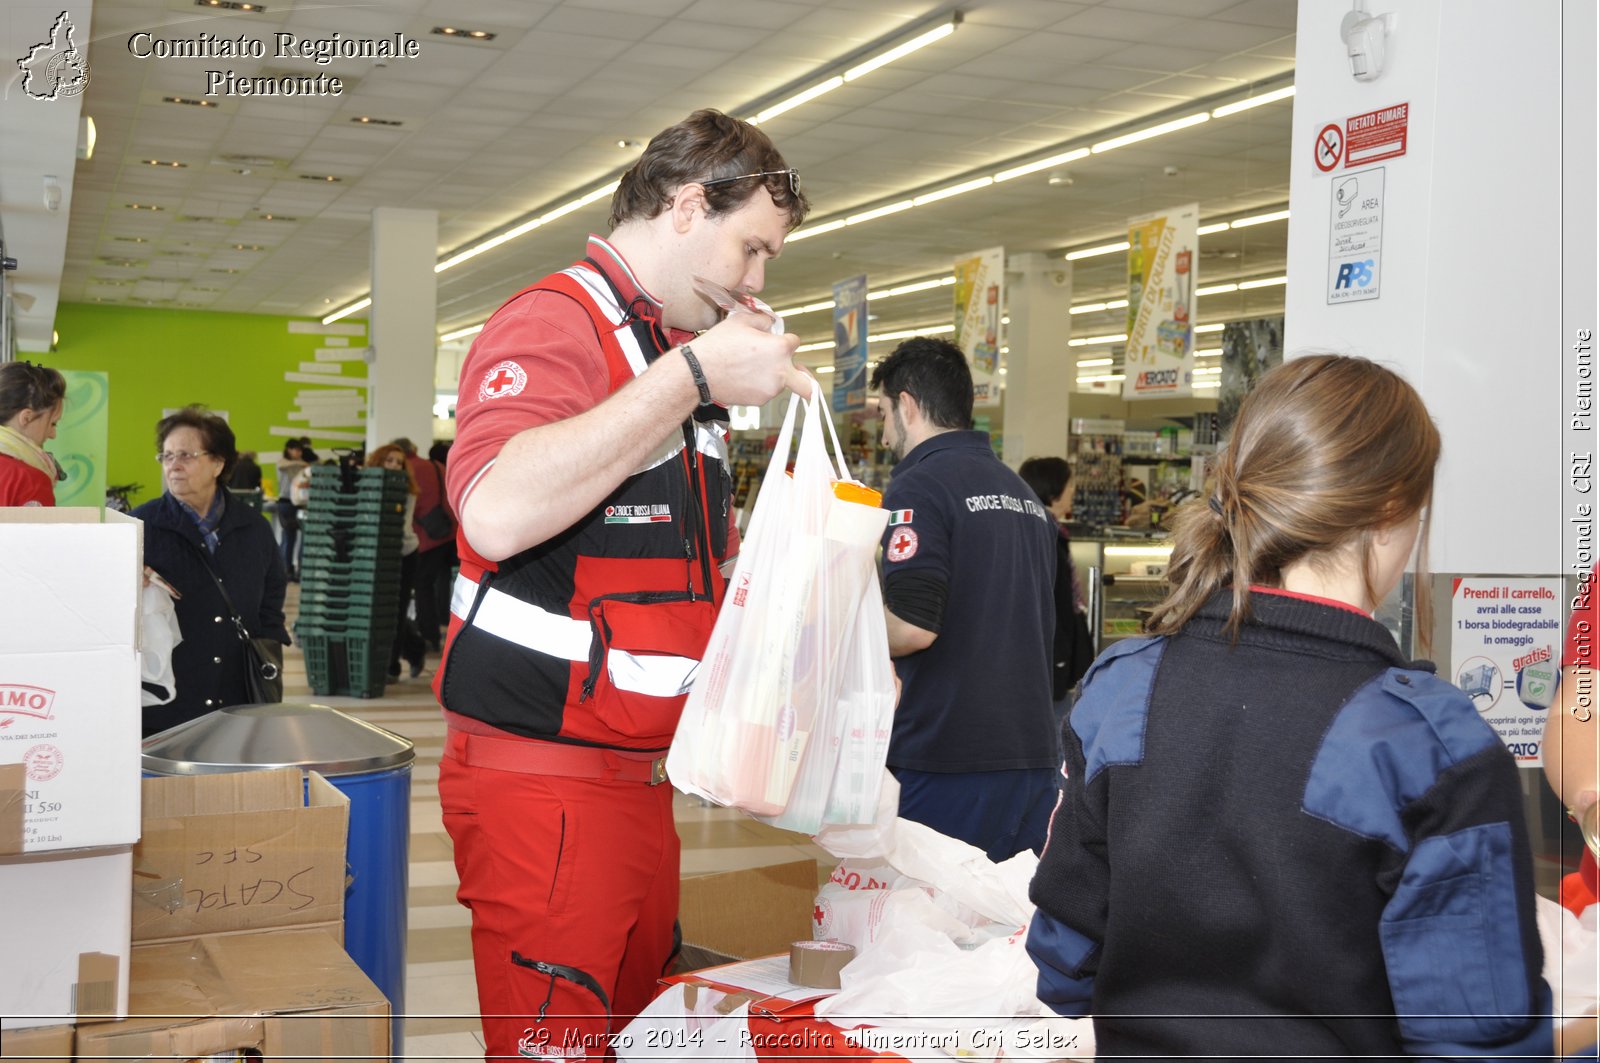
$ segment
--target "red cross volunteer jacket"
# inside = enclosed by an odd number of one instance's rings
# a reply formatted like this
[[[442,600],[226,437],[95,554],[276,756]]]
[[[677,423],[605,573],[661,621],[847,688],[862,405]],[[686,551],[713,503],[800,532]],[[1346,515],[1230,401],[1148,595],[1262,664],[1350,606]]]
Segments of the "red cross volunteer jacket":
[[[457,532],[461,570],[454,589],[445,656],[434,687],[444,709],[524,737],[636,750],[667,748],[711,631],[724,583],[718,567],[729,552],[730,483],[721,410],[703,406],[597,508],[563,534],[495,564],[474,553],[463,531]],[[590,259],[536,283],[507,302],[507,307],[532,292],[554,292],[581,305],[590,319],[608,373],[607,394],[616,392],[671,346],[645,296],[625,301],[613,281]],[[501,375],[526,374],[525,387],[539,389],[537,363],[510,359],[490,368],[484,387]]]

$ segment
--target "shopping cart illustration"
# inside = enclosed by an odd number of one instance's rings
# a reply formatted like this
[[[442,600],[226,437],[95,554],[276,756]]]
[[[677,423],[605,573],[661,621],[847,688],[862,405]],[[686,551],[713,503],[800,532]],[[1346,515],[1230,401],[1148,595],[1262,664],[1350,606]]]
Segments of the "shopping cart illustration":
[[[1475,698],[1480,696],[1493,697],[1496,692],[1498,670],[1492,663],[1466,669],[1459,674],[1458,686],[1471,697]]]

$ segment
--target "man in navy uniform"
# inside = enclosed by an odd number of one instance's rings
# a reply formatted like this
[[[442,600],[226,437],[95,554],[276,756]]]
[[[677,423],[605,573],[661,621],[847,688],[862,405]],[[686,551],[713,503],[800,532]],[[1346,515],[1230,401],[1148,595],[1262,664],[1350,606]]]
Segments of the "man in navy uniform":
[[[981,848],[996,862],[1043,845],[1057,790],[1052,718],[1051,673],[1056,555],[1054,522],[1025,483],[994,454],[986,432],[972,431],[973,384],[962,350],[945,340],[922,337],[904,341],[872,374],[884,423],[882,443],[899,458],[883,504],[892,513],[883,541],[884,589],[890,647],[903,688],[886,759],[901,787],[900,814]]]

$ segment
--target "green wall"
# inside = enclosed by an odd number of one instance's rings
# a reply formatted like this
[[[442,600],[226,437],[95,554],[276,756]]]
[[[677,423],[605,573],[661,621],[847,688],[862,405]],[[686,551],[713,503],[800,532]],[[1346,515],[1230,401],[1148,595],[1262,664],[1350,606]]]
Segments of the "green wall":
[[[63,303],[56,314],[57,351],[28,357],[63,370],[83,370],[107,373],[109,394],[109,451],[106,464],[106,483],[144,485],[133,497],[136,503],[158,496],[162,488],[153,430],[164,409],[198,402],[227,413],[241,450],[255,450],[264,458],[280,456],[284,439],[267,434],[270,427],[298,424],[288,419],[297,392],[312,386],[284,380],[285,372],[294,372],[326,343],[321,333],[290,333],[288,317]],[[351,337],[350,346],[365,345],[363,337]],[[269,480],[273,470],[263,466]]]

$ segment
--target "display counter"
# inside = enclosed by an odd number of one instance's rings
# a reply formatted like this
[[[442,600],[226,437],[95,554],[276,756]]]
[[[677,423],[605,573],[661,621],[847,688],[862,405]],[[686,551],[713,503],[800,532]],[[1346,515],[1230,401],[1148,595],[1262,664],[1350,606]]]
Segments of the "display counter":
[[[1164,599],[1167,593],[1166,569],[1173,545],[1163,532],[1155,535],[1132,532],[1122,535],[1073,537],[1070,550],[1090,615],[1090,629],[1095,638],[1097,653],[1115,640],[1140,633],[1144,613]]]

